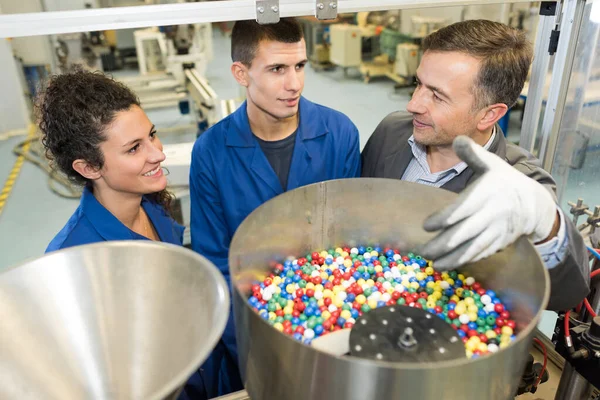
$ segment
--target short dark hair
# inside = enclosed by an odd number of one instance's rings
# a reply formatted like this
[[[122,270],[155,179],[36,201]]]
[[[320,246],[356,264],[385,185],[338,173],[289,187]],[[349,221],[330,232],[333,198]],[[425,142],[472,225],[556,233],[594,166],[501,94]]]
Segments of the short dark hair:
[[[255,56],[260,42],[264,40],[276,41],[286,43],[295,43],[301,41],[304,36],[303,31],[301,26],[295,18],[282,18],[278,23],[262,25],[253,20],[241,21],[236,22],[232,30],[231,41],[231,56],[233,62],[240,62],[248,66],[250,66]]]
[[[475,97],[474,107],[480,109],[491,104],[504,103],[510,108],[516,103],[526,80],[533,56],[532,46],[524,32],[512,28],[504,24],[487,20],[469,20],[447,26],[431,34],[424,39],[422,47],[423,51],[460,52],[470,55],[481,60],[480,70],[474,81],[473,93]]]
[[[98,71],[94,72],[85,71],[81,66],[75,66],[71,72],[51,76],[40,92],[35,103],[35,111],[39,128],[42,134],[41,139],[46,155],[53,169],[58,169],[75,184],[91,186],[91,182],[74,170],[72,165],[75,160],[82,159],[97,168],[102,168],[105,159],[99,145],[107,140],[106,130],[114,120],[118,112],[128,110],[133,106],[140,106],[140,102],[136,94],[123,84]],[[165,190],[149,197],[169,210],[171,195]]]

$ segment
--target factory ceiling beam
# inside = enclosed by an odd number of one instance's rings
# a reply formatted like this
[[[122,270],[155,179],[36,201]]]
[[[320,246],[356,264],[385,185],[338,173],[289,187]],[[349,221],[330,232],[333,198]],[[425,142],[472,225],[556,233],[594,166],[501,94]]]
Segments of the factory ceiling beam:
[[[256,19],[257,15],[255,0],[226,0],[189,3],[106,8],[70,11],[12,14],[0,15],[0,38],[4,38],[93,31],[158,26]],[[519,3],[529,3],[529,0],[360,0],[339,0],[338,5],[338,13],[384,10],[488,4]],[[280,17],[315,15],[316,0],[280,0]]]

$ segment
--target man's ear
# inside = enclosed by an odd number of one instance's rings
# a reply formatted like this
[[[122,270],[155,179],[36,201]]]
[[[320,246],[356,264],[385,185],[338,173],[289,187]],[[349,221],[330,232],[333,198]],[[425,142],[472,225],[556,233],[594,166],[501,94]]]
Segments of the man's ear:
[[[502,103],[498,103],[489,106],[484,109],[484,113],[478,122],[477,128],[481,131],[485,131],[491,127],[495,124],[507,113],[508,109],[507,105]]]
[[[90,180],[96,180],[100,178],[101,174],[100,169],[95,167],[91,165],[86,161],[81,159],[76,159],[78,160],[73,161],[72,165],[73,169],[79,173],[83,177]]]
[[[232,64],[231,69],[232,74],[236,81],[242,86],[247,87],[248,85],[248,67],[242,63],[238,61],[237,61]]]

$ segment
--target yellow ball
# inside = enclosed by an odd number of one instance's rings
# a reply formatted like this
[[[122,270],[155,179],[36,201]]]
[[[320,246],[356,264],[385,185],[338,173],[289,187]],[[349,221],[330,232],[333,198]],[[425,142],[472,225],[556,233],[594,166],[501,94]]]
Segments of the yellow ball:
[[[497,336],[496,332],[492,330],[489,330],[485,332],[485,334],[488,339],[492,339],[497,337]]]
[[[449,279],[449,274],[447,272],[443,272],[441,275],[442,280],[446,280]]]
[[[272,326],[275,326],[273,327],[279,331],[283,331],[283,325],[280,323],[276,323]]]
[[[368,302],[368,306],[372,309],[378,308],[377,307],[377,301],[373,300],[369,300]]]
[[[335,277],[334,275],[330,275],[327,279],[330,281],[332,281],[336,278]]]
[[[341,254],[343,251],[343,249],[338,247],[338,248],[335,249],[335,253]]]
[[[281,284],[282,280],[280,276],[275,276],[277,277],[274,277],[272,282],[273,282],[274,285],[278,285]]]
[[[285,307],[284,309],[284,313],[287,314],[292,314],[293,312],[293,308],[291,307]]]
[[[477,348],[481,353],[487,353],[487,344],[482,342],[477,346]]]
[[[338,297],[336,297],[333,301],[333,303],[338,309],[342,307],[344,303],[345,302]]]
[[[470,313],[474,313],[476,314],[479,310],[479,309],[476,305],[472,304],[474,305],[470,305],[467,307],[467,311]]]
[[[379,257],[379,253],[378,252],[373,250],[372,252],[371,250],[371,254],[370,252],[372,258],[376,258]]]
[[[336,295],[341,291],[343,290],[343,287],[341,285],[337,285],[333,287],[333,294]]]
[[[355,301],[360,304],[362,305],[363,304],[366,302],[366,297],[362,294],[361,294],[357,296],[356,297]]]
[[[281,310],[282,308],[280,304],[278,303],[276,303],[276,310]]]
[[[435,308],[436,304],[435,301],[427,301],[426,305],[428,309],[432,309]]]
[[[320,253],[320,257],[324,258],[328,256],[329,255],[327,251],[321,251]]]
[[[455,294],[460,297],[462,298],[464,293],[464,289],[459,287],[455,289]]]
[[[427,275],[426,274],[422,272],[418,272],[417,274],[416,272],[416,279],[419,281],[421,281],[425,279]]]
[[[450,300],[452,300],[458,303],[460,300],[460,298],[456,295],[452,295],[450,298]]]
[[[406,288],[408,288],[410,285],[410,281],[409,283],[408,279],[403,279],[405,280],[402,280],[401,284]]]
[[[465,345],[466,350],[472,352],[476,350],[479,343],[474,342],[469,340]]]
[[[473,356],[473,352],[467,349],[466,352],[467,359],[468,357],[469,359]]]
[[[466,308],[463,303],[462,305],[460,303],[456,305],[455,310],[456,314],[461,315],[465,313],[466,312]]]
[[[315,286],[312,282],[308,282],[305,287],[305,289],[314,289],[315,287]]]
[[[331,317],[331,313],[327,310],[326,310],[324,311],[323,311],[321,315],[324,320],[326,320],[330,318]]]
[[[464,282],[465,278],[466,277],[462,274],[458,274],[458,280],[460,280]]]
[[[478,317],[477,313],[473,312],[470,312],[469,310],[468,315],[469,319],[471,322],[475,322],[478,318]]]
[[[351,312],[347,310],[343,310],[340,314],[340,316],[346,320],[350,318],[351,318]]]
[[[288,284],[286,287],[286,292],[290,294],[294,293],[295,291],[295,285],[293,284]]]
[[[378,265],[374,267],[376,273],[378,273],[383,271],[383,267],[380,265]]]
[[[436,291],[438,290],[434,291],[434,293],[432,293],[432,297],[433,295],[436,299],[436,301],[441,299],[442,295],[441,291]]]
[[[434,281],[430,281],[426,283],[426,287],[429,288],[434,289],[435,287],[435,283]]]
[[[452,286],[456,283],[455,282],[452,278],[448,278],[447,277],[446,282],[448,282],[449,285]]]
[[[348,259],[344,260],[344,265],[347,269],[348,268],[352,266],[352,261]]]
[[[287,303],[286,307],[290,307],[293,308],[294,306],[294,301],[292,300],[288,300]]]
[[[329,278],[329,274],[328,273],[323,271],[324,272],[321,272],[320,276],[322,280],[325,280]]]
[[[375,285],[375,283],[372,279],[368,279],[366,282],[367,285],[370,286],[370,287]]]
[[[269,312],[269,320],[273,320],[272,321],[276,319],[277,315],[276,316],[275,312]]]
[[[367,282],[362,278],[361,278],[357,281],[357,285],[361,287],[362,289],[362,286]]]
[[[341,256],[345,258],[345,257],[349,256],[349,253],[345,251],[344,250],[341,254]]]
[[[317,301],[317,305],[320,307],[324,305],[324,299],[322,298]]]
[[[481,341],[478,336],[473,336],[468,339],[468,342],[472,342],[477,344],[481,343]]]
[[[322,284],[317,284],[319,285],[315,285],[314,290],[316,291],[320,291],[321,293],[324,289],[324,288]]]
[[[275,286],[275,293],[279,294],[281,293],[281,289],[278,285],[276,288]]]
[[[414,281],[410,283],[410,287],[416,290],[417,289],[420,287],[419,283],[415,281]]]
[[[430,276],[431,275],[433,275],[434,271],[435,270],[431,267],[426,267],[425,269],[425,273]]]
[[[472,297],[468,297],[464,299],[464,301],[467,306],[472,305],[476,304],[475,303],[475,301]]]
[[[512,328],[508,326],[503,326],[501,329],[502,335],[505,336],[505,335],[510,337],[514,333]]]
[[[500,348],[503,349],[509,346],[510,344],[510,342],[501,342],[499,345]]]

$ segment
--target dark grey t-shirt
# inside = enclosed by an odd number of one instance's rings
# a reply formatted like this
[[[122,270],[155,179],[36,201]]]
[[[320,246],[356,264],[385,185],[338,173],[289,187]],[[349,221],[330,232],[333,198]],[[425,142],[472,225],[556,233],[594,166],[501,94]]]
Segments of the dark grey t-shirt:
[[[278,177],[283,190],[286,192],[289,173],[295,142],[296,133],[296,132],[283,139],[275,141],[266,141],[254,135],[267,159]]]

